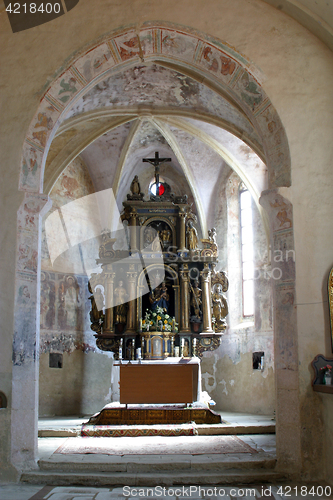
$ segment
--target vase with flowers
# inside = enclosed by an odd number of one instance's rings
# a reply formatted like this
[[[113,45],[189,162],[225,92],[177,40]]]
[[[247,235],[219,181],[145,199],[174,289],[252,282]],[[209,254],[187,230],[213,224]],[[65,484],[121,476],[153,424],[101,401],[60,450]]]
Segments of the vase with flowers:
[[[145,316],[142,320],[142,330],[147,332],[151,331],[172,332],[178,333],[178,323],[176,323],[175,318],[167,314],[166,310],[158,306],[157,306],[154,312],[148,309],[146,311]]]
[[[323,374],[323,384],[327,385],[331,385],[332,379],[332,366],[328,364],[327,365],[321,368],[320,370]]]

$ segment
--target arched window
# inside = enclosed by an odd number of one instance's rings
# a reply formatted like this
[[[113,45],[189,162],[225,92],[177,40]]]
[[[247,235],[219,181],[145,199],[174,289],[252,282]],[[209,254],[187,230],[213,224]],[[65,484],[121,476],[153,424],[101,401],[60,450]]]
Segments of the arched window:
[[[249,191],[245,188],[241,188],[240,193],[240,214],[241,236],[241,253],[242,271],[243,317],[253,316],[254,312],[254,264],[253,241],[253,225],[252,202],[252,197]]]

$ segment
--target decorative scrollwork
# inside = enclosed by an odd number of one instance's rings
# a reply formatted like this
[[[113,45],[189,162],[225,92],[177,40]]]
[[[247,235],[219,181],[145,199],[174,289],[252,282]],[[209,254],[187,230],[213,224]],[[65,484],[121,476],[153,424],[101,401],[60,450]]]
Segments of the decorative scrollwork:
[[[221,336],[219,335],[220,336],[205,337],[201,338],[198,343],[196,347],[196,353],[199,358],[202,358],[204,352],[209,351],[217,350],[221,343]]]
[[[116,238],[111,238],[110,235],[107,237],[103,238],[103,242],[99,249],[99,256],[101,259],[106,258],[113,258],[116,256],[116,252],[113,248],[114,243],[116,242]]]
[[[218,255],[218,247],[216,239],[216,230],[217,229],[213,228],[212,229],[208,231],[208,238],[206,239],[201,239],[201,241],[205,246],[205,247],[201,252],[201,256],[206,257],[217,257]]]
[[[227,276],[225,272],[223,271],[215,271],[215,268],[211,276],[211,280],[212,288],[215,284],[219,283],[222,287],[222,291],[225,292],[228,290],[229,284]]]
[[[120,339],[114,338],[106,338],[102,336],[96,335],[95,334],[96,340],[96,344],[98,348],[104,351],[114,352],[114,359],[118,359],[118,358]]]

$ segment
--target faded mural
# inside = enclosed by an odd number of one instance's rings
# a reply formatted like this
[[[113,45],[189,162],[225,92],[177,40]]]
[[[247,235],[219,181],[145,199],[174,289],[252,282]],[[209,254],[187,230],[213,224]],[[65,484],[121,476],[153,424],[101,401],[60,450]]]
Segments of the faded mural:
[[[41,416],[91,414],[105,405],[110,399],[111,359],[97,348],[90,326],[89,314],[90,307],[87,275],[73,272],[61,272],[61,268],[70,268],[67,258],[80,259],[80,252],[68,254],[51,264],[45,230],[45,217],[68,203],[93,193],[94,188],[87,169],[81,159],[77,157],[60,175],[51,192],[52,208],[44,218],[42,240],[42,250],[40,304],[40,405],[39,412]],[[49,353],[59,353],[63,355],[63,365],[61,369],[49,367]],[[22,261],[26,268],[34,264],[33,256],[26,255],[28,250],[22,248]],[[27,287],[23,287],[21,292],[22,304],[29,299],[29,291]]]

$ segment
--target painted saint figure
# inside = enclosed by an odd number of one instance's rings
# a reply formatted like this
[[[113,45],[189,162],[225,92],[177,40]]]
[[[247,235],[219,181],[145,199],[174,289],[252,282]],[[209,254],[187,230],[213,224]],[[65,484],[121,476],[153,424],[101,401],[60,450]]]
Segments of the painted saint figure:
[[[227,325],[225,319],[228,313],[228,306],[226,298],[222,292],[222,285],[218,283],[215,286],[215,290],[212,294],[213,315],[215,318],[215,331],[220,332],[225,330]]]
[[[127,305],[128,297],[129,297],[126,290],[123,285],[123,281],[121,279],[118,284],[118,288],[117,286],[114,291],[115,301],[116,306],[115,307],[115,323],[117,323],[126,324],[127,320]]]

